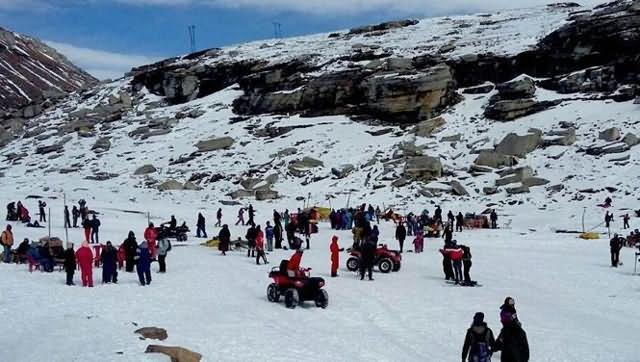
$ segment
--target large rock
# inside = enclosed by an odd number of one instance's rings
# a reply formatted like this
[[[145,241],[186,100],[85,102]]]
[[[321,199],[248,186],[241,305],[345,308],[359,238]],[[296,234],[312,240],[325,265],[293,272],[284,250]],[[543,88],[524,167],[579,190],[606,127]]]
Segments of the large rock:
[[[622,142],[626,144],[628,147],[632,147],[636,145],[640,144],[640,138],[634,134],[632,133],[627,133],[622,140]]]
[[[175,191],[184,190],[184,185],[181,183],[173,179],[169,179],[156,187],[160,191]]]
[[[198,96],[200,82],[198,77],[184,72],[166,72],[164,75],[164,79],[162,83],[163,92],[167,99],[173,103],[182,103],[190,101],[194,99]]]
[[[145,327],[137,330],[133,333],[139,334],[146,339],[151,339],[160,340],[162,341],[167,339],[168,337],[167,331],[165,329],[156,327]]]
[[[562,100],[550,101],[537,101],[531,98],[525,98],[527,99],[505,100],[501,100],[489,105],[485,110],[485,116],[488,118],[500,121],[509,121],[545,110],[560,104]]]
[[[194,191],[198,191],[202,190],[202,187],[199,186],[192,182],[188,181],[183,185],[183,189],[185,190]]]
[[[206,141],[201,141],[196,144],[196,146],[200,152],[207,152],[230,148],[234,143],[233,138],[229,137],[224,137],[220,138],[211,139]]]
[[[510,167],[517,164],[517,160],[512,156],[506,155],[492,151],[482,151],[478,156],[474,162],[475,165],[493,167],[491,168]]]
[[[536,89],[535,83],[532,78],[526,77],[522,77],[511,81],[496,85],[499,95],[501,99],[513,99],[530,98],[534,96]]]
[[[530,187],[541,186],[546,185],[551,182],[550,181],[543,178],[537,177],[529,177],[522,180],[522,182],[523,186]]]
[[[111,147],[110,137],[102,137],[97,140],[96,141],[92,147],[92,150],[97,153],[102,153],[108,151]]]
[[[454,181],[451,181],[452,190],[455,195],[462,196],[469,196],[469,194],[462,184],[458,181],[456,180],[452,180]]]
[[[279,196],[278,192],[269,189],[265,189],[263,190],[257,190],[255,194],[256,200],[260,201],[277,199]]]
[[[436,117],[431,119],[423,121],[417,124],[414,130],[415,136],[424,137],[429,137],[438,129],[446,124],[446,122],[443,117]]]
[[[522,136],[520,136],[514,133],[509,133],[496,147],[496,152],[502,154],[521,157],[525,157],[529,153],[536,149],[540,144],[542,138],[540,134],[529,134]]]
[[[336,176],[336,178],[341,179],[346,177],[355,170],[355,166],[351,164],[346,164],[335,168],[332,168],[331,171],[334,176]]]
[[[568,129],[548,132],[542,142],[543,147],[554,146],[567,146],[571,145],[575,143],[577,139],[576,134],[576,129],[573,127],[569,127]]]
[[[613,142],[619,140],[621,137],[621,132],[619,128],[613,127],[608,129],[607,129],[599,133],[599,139],[602,140],[609,142]]]
[[[182,347],[173,346],[150,345],[146,348],[145,353],[158,353],[163,354],[169,357],[172,362],[198,362],[202,359],[202,355],[198,353],[194,352]]]
[[[504,186],[510,184],[521,182],[525,179],[529,178],[533,176],[533,171],[530,167],[526,166],[527,167],[521,167],[516,169],[504,170],[503,172],[499,172],[499,176],[503,177],[495,181],[496,186]]]
[[[528,187],[523,185],[515,187],[509,188],[506,189],[506,190],[508,194],[516,194],[529,193],[530,191]]]
[[[322,167],[325,165],[322,161],[315,159],[311,157],[305,156],[303,159],[293,162],[291,166],[297,168],[309,168]]]
[[[157,172],[157,170],[154,166],[150,164],[146,164],[138,168],[134,173],[134,175],[146,175]]]
[[[442,177],[443,167],[439,158],[428,156],[418,156],[416,157],[412,157],[408,159],[405,165],[405,177],[416,180],[420,180],[427,181],[436,179]]]

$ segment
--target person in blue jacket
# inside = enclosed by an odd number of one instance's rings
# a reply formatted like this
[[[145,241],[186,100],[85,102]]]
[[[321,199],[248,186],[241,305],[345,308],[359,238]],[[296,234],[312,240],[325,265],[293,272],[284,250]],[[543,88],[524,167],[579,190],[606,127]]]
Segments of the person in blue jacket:
[[[267,251],[273,251],[274,228],[270,223],[271,222],[267,221],[266,224],[265,231],[265,235],[267,243]]]
[[[91,243],[99,243],[99,229],[101,225],[101,221],[97,218],[95,214],[94,214],[90,223],[91,225]]]
[[[135,258],[136,260],[136,268],[140,283],[143,286],[151,284],[151,274],[150,270],[151,258],[147,242],[143,241],[138,247]]]

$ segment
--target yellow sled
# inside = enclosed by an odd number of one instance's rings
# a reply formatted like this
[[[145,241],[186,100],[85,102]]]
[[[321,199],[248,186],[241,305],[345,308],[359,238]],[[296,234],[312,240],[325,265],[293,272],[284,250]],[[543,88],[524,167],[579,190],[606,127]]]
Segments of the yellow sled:
[[[218,238],[214,238],[205,242],[204,242],[200,244],[207,247],[217,248],[219,245],[219,240]]]
[[[586,232],[579,235],[579,238],[587,240],[592,240],[599,239],[600,237],[599,233],[595,232]]]

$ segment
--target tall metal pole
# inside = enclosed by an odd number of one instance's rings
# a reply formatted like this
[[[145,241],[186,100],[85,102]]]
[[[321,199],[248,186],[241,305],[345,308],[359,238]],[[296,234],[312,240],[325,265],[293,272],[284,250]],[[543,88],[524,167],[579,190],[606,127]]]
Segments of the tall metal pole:
[[[585,231],[585,221],[586,207],[583,208],[582,223],[582,232],[584,235]]]
[[[48,219],[48,228],[49,240],[51,237],[51,209],[49,206],[48,211],[49,216]]]

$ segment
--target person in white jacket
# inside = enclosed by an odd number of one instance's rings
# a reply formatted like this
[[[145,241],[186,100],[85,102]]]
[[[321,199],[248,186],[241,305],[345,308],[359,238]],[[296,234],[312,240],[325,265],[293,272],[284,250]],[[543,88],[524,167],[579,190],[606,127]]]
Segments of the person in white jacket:
[[[166,258],[167,254],[172,248],[171,244],[169,240],[165,238],[158,240],[158,248],[157,252],[158,254],[159,272],[161,273],[165,273],[166,271]]]

